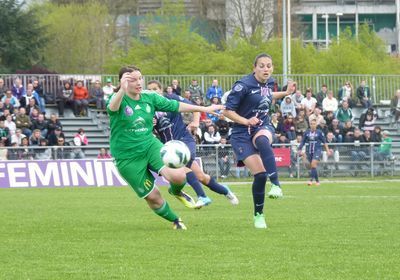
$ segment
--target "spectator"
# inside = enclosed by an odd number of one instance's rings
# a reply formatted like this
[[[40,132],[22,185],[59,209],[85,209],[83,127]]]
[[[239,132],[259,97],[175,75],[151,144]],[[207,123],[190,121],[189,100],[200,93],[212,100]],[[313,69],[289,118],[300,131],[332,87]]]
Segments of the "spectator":
[[[351,142],[351,140],[346,139],[348,138],[352,139],[352,138],[354,135],[354,131],[355,127],[353,125],[351,120],[347,120],[349,121],[346,121],[342,131],[342,135],[344,140],[344,142]]]
[[[0,100],[1,100],[3,96],[4,96],[7,89],[4,83],[4,79],[2,78],[0,78]]]
[[[230,133],[230,128],[229,123],[226,119],[226,118],[223,114],[219,114],[218,119],[215,123],[221,136],[227,139],[229,139]]]
[[[31,110],[30,117],[31,122],[36,121],[34,120],[38,120],[39,116],[40,112],[39,114],[39,110],[38,108],[34,108]]]
[[[365,144],[366,143],[373,142],[371,138],[371,131],[367,130],[363,132],[363,136]]]
[[[291,159],[289,167],[288,166],[289,177],[292,178],[294,177],[294,173],[296,170],[298,159],[298,146],[300,145],[302,138],[302,134],[297,134],[295,139],[290,141],[290,159]],[[305,151],[305,147],[303,147],[304,152]]]
[[[11,104],[12,108],[16,107],[17,109],[20,105],[20,102],[16,97],[12,95],[12,90],[8,89],[5,91],[5,95],[2,97],[1,101],[5,104]],[[7,106],[3,108],[8,108]],[[8,98],[8,102],[6,102],[7,100]],[[10,110],[11,112],[13,111],[11,110]]]
[[[323,135],[327,135],[328,131],[329,131],[327,125],[326,126],[326,121],[323,119],[322,119],[317,127],[319,129],[325,134]]]
[[[10,133],[9,128],[5,126],[5,122],[2,120],[0,120],[0,142],[7,146],[10,138]]]
[[[12,119],[12,115],[8,114],[6,117],[6,119],[4,123],[5,123],[5,127],[7,127],[9,129],[10,135],[14,135],[16,131],[16,125],[14,121]]]
[[[99,153],[97,157],[99,159],[110,159],[111,157],[111,156],[107,151],[105,148],[101,148]]]
[[[209,87],[207,91],[206,98],[211,101],[211,99],[215,97],[218,98],[219,102],[221,100],[223,93],[222,88],[218,86],[218,80],[216,79],[214,79],[211,86]]]
[[[301,102],[301,103],[305,109],[306,113],[307,116],[311,115],[316,107],[317,101],[312,95],[312,90],[311,88],[307,88],[306,93],[306,98],[304,98]]]
[[[73,90],[71,86],[70,82],[66,81],[64,84],[59,90],[57,94],[56,100],[58,107],[58,112],[60,117],[64,117],[64,110],[66,105],[70,105],[73,109],[74,100],[73,102]]]
[[[323,107],[323,101],[327,96],[327,91],[328,93],[327,86],[328,85],[323,84],[321,88],[320,93],[319,91],[316,97],[317,102],[317,106],[321,108]]]
[[[42,137],[46,138],[48,133],[48,124],[47,119],[46,121],[43,113],[41,113],[38,115],[38,119],[33,121],[32,124],[32,129],[39,129]]]
[[[338,143],[342,143],[343,141],[343,130],[341,126],[339,124],[339,120],[337,119],[333,119],[332,122],[331,126],[329,127],[328,128],[329,131],[333,132],[334,135]]]
[[[20,152],[21,150],[17,147],[17,143],[16,142],[12,142],[11,145],[12,148],[8,149],[8,151],[7,156],[8,160],[19,160],[21,159],[20,154],[21,154]]]
[[[40,140],[39,146],[43,148],[35,149],[35,159],[40,160],[50,160],[51,158],[51,148],[48,147],[48,142],[46,139],[42,138]]]
[[[323,112],[333,112],[335,113],[338,109],[338,103],[337,99],[333,96],[333,91],[329,90],[331,91],[328,91],[327,96],[323,99],[322,104]]]
[[[75,133],[74,140],[75,138],[79,139],[75,141],[80,144],[76,144],[76,146],[84,146],[88,145],[88,140],[83,128],[79,128],[78,132],[76,135]]]
[[[340,89],[338,94],[339,98],[339,103],[341,104],[344,102],[342,101],[347,101],[349,107],[352,108],[353,106],[353,100],[354,90],[352,84],[348,81],[347,81],[344,86]]]
[[[37,94],[39,98],[37,103],[39,106],[40,112],[44,114],[46,113],[45,104],[45,96],[43,88],[40,84],[38,80],[34,80],[33,83],[33,88],[34,90]]]
[[[106,85],[103,87],[104,97],[105,102],[107,102],[109,98],[114,92],[115,88],[112,84],[112,80],[111,78],[107,78],[106,81]]]
[[[5,149],[5,143],[2,141],[0,141],[0,161],[4,161],[8,159],[8,151],[6,147]]]
[[[81,159],[85,158],[85,155],[82,149],[80,148],[74,148],[71,150],[71,154],[70,158],[73,159]],[[71,142],[72,145],[70,146],[77,147],[83,146],[82,145],[81,137],[77,135],[76,135]]]
[[[37,105],[38,103],[39,105],[39,97],[36,91],[34,90],[33,85],[34,84],[28,84],[27,87],[26,91],[26,95],[22,97],[19,101],[20,103],[20,107],[26,107],[29,103],[30,99],[34,98]]]
[[[29,138],[30,137],[32,133],[31,129],[32,123],[30,119],[26,114],[25,108],[23,107],[20,108],[15,120],[16,126],[16,128],[21,129],[22,133],[27,137]]]
[[[275,131],[275,139],[277,139],[282,135],[283,131],[283,127],[282,122],[278,120],[278,115],[275,113],[274,112],[271,116],[271,125],[274,127]]]
[[[191,99],[194,103],[196,105],[200,106],[204,106],[204,103],[202,98],[200,97],[192,97],[192,99]],[[200,122],[205,121],[207,118],[207,114],[204,112],[200,112]]]
[[[391,99],[391,113],[393,117],[394,115],[394,123],[398,123],[400,118],[400,90],[399,88],[396,92],[395,96]]]
[[[50,120],[48,122],[48,131],[47,136],[52,135],[56,128],[60,128],[60,130],[62,129],[62,125],[55,114],[51,114],[50,116]],[[49,143],[50,147],[52,144],[53,143]]]
[[[42,139],[46,139],[45,138],[41,136],[41,131],[39,129],[35,129],[32,134],[30,138],[29,137],[29,142],[31,146],[39,146]]]
[[[53,159],[70,159],[71,155],[70,149],[66,147],[70,146],[65,142],[65,138],[60,136],[60,137],[57,138],[57,143],[55,147],[56,149],[54,150]]]
[[[26,113],[28,116],[32,116],[33,112],[33,110],[36,110],[38,114],[40,111],[39,105],[38,107],[36,104],[36,100],[34,98],[30,98],[32,99],[29,99],[29,103],[28,104],[25,108]]]
[[[365,107],[363,108],[370,108],[372,105],[371,97],[370,95],[370,91],[368,85],[366,85],[366,81],[364,80],[362,80],[359,87],[357,89],[357,98],[358,98],[360,103]]]
[[[302,99],[303,101],[304,97],[299,89],[291,97],[294,105],[297,111],[304,109],[304,105],[302,103]]]
[[[204,134],[204,144],[218,144],[220,141],[221,137],[219,133],[214,125],[210,125],[207,130]]]
[[[230,166],[229,151],[227,147],[226,148],[227,140],[225,137],[221,137],[220,142],[220,144],[218,148],[218,163],[220,171],[220,174],[221,178],[227,178],[229,174],[230,170]]]
[[[181,88],[179,84],[179,81],[177,79],[173,79],[171,83],[173,91],[173,92],[179,96],[181,96]],[[189,98],[186,99],[190,100]]]
[[[87,116],[87,112],[88,100],[89,96],[87,88],[83,86],[83,82],[81,81],[77,81],[76,85],[73,90],[74,106],[74,113],[76,117],[83,116]]]
[[[18,78],[17,77],[14,81],[14,84],[11,90],[12,90],[12,95],[18,100],[20,100],[26,93],[24,88],[22,84],[22,80]]]
[[[334,113],[331,111],[327,111],[324,120],[325,118],[326,124],[329,128],[330,127],[332,123],[332,122],[335,117]]]
[[[101,84],[99,80],[96,80],[94,85],[95,86],[90,89],[90,101],[87,102],[96,104],[96,109],[100,110],[104,110],[105,109],[105,105],[104,92],[101,86]]]
[[[353,145],[350,149],[351,158],[355,163],[355,167],[353,164],[352,166],[351,164],[350,169],[354,169],[354,167],[358,168],[356,169],[361,169],[359,162],[364,161],[366,157],[367,153],[366,152],[367,147],[365,146],[360,145],[360,143],[364,143],[364,139],[359,128],[355,128],[354,130],[354,134],[351,136],[345,138],[345,141],[349,143],[353,143]]]
[[[61,137],[62,138],[64,142],[65,138],[65,136],[61,129],[61,127],[56,127],[56,128],[53,133],[49,135],[48,140],[48,144],[49,146],[53,146],[58,145],[58,141]]]
[[[371,131],[374,129],[375,125],[376,118],[374,115],[373,108],[371,107],[372,108],[368,108],[367,111],[360,116],[359,124],[359,128],[363,130],[363,131],[367,130]]]
[[[192,98],[201,97],[199,98],[203,99],[203,92],[200,86],[199,84],[198,86],[198,81],[195,79],[194,78],[191,82],[191,86],[190,84],[188,88],[191,92],[191,93]]]
[[[332,156],[335,163],[335,169],[338,170],[339,168],[338,164],[340,156],[339,152],[336,145],[335,145],[337,142],[337,140],[333,132],[329,131],[326,135],[326,143],[328,144],[329,150],[329,154],[327,152],[325,151],[322,152],[322,160],[324,164],[324,169],[325,171],[329,169],[327,163],[329,159],[330,156],[328,155],[330,154]]]
[[[378,143],[382,142],[382,138],[381,127],[379,126],[375,126],[375,127],[371,135],[371,142]]]
[[[379,147],[374,155],[374,158],[378,161],[382,161],[391,157],[392,155],[391,151],[392,145],[392,138],[389,137],[389,131],[385,130],[382,133],[382,139],[381,143]]]
[[[353,116],[352,111],[349,107],[348,101],[344,100],[342,103],[342,108],[339,108],[337,112],[336,113],[336,117],[339,121],[340,122],[339,125],[342,125],[349,120],[352,121],[354,117]]]
[[[314,109],[314,113],[309,116],[309,123],[310,121],[315,119],[317,123],[317,127],[318,126],[320,125],[323,120],[324,122],[324,118],[321,114],[321,109],[317,107]]]
[[[185,90],[183,94],[182,93],[182,97],[187,99],[188,100],[192,100],[191,94],[190,90]]]
[[[218,120],[218,114],[220,114],[220,111],[216,111],[215,113],[217,114],[213,114],[207,113],[207,117],[212,120],[213,123],[215,124]],[[216,97],[213,97],[211,100],[211,105],[216,105],[220,104],[220,100]]]
[[[200,126],[202,133],[203,136],[205,132],[208,131],[208,128],[213,125],[212,121],[210,119],[206,118],[203,122],[200,123]]]
[[[283,122],[283,131],[286,136],[286,138],[290,141],[294,140],[296,137],[296,133],[294,119],[292,115],[291,117],[290,113],[285,120]]]
[[[303,135],[305,131],[309,128],[308,123],[305,119],[304,116],[298,115],[295,122],[295,129],[297,136],[298,134]]]
[[[20,148],[21,155],[21,159],[24,160],[33,160],[34,156],[34,154],[33,150],[29,148],[29,140],[27,137],[23,137],[21,141],[21,150]]]
[[[23,134],[21,129],[16,129],[15,134],[14,133],[11,137],[11,142],[14,143],[14,142],[17,143],[17,146],[21,146],[22,144],[22,140],[23,138],[27,138],[26,135]]]
[[[281,112],[283,117],[285,118],[289,115],[290,115],[295,118],[296,116],[297,115],[295,106],[290,96],[286,96],[284,100],[284,102],[282,102],[280,106],[280,110]]]
[[[18,108],[16,107],[14,107],[11,103],[11,99],[7,98],[6,98],[3,105],[3,109],[4,111],[7,110],[11,113],[9,114],[14,114],[14,108]]]

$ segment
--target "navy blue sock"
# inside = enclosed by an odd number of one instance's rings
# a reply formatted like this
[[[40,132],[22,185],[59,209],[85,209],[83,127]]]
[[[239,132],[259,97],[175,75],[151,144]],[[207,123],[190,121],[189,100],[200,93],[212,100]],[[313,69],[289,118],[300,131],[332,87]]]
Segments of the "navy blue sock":
[[[318,177],[318,173],[316,168],[312,168],[313,173],[314,173],[313,177],[314,177],[316,182],[320,181],[319,180]]]
[[[258,213],[262,214],[263,212],[264,203],[265,197],[265,186],[267,179],[267,174],[266,172],[262,172],[254,175],[254,180],[252,185],[252,189],[254,208],[254,216]]]
[[[271,182],[275,185],[280,186],[277,170],[275,158],[272,148],[267,137],[263,135],[262,135],[258,137],[257,137],[255,141],[256,146],[260,154],[264,167],[266,170],[268,174],[268,176]]]
[[[193,171],[186,173],[186,175],[187,183],[191,186],[199,198],[201,196],[203,197],[207,196],[206,195],[202,187],[202,186],[199,181],[195,175]]]
[[[228,194],[228,190],[223,186],[216,181],[213,177],[211,177],[209,183],[205,185],[211,189],[209,190],[211,190],[219,194],[223,194],[224,195]]]

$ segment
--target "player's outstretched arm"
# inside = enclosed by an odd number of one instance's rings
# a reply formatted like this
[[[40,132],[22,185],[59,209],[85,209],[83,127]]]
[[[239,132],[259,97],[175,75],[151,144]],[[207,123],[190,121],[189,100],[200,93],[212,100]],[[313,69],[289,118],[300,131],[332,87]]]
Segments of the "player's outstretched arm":
[[[193,105],[184,103],[183,102],[179,102],[179,112],[198,112],[213,113],[220,110],[224,110],[225,106],[223,105],[216,105],[214,104],[206,107],[202,106]]]

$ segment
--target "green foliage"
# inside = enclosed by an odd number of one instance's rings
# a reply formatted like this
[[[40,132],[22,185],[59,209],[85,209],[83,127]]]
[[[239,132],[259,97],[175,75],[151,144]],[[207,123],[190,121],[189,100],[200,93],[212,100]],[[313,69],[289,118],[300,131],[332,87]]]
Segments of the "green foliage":
[[[34,8],[41,11],[41,21],[42,25],[47,27],[48,32],[49,42],[44,47],[45,60],[47,65],[52,69],[62,73],[101,73],[105,58],[110,52],[110,40],[111,36],[110,19],[107,8],[103,5],[94,2],[90,2],[85,4],[80,4],[58,5],[47,3]]]
[[[0,70],[3,72],[14,72],[18,69],[26,69],[41,62],[40,49],[46,42],[44,29],[40,27],[37,15],[31,10],[24,9],[23,4],[19,4],[19,1],[13,0],[4,0],[0,2]]]

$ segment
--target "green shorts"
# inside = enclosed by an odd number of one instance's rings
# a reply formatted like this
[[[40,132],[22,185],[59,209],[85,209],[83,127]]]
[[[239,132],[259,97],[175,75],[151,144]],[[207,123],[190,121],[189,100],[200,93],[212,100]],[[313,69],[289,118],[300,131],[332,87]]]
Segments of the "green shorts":
[[[150,146],[145,152],[136,154],[135,157],[127,159],[115,159],[116,165],[118,170],[121,175],[132,188],[140,198],[144,198],[152,192],[154,188],[154,181],[155,179],[150,170],[158,173],[164,166],[160,156],[160,151],[163,145],[158,139],[154,138],[153,142]]]

